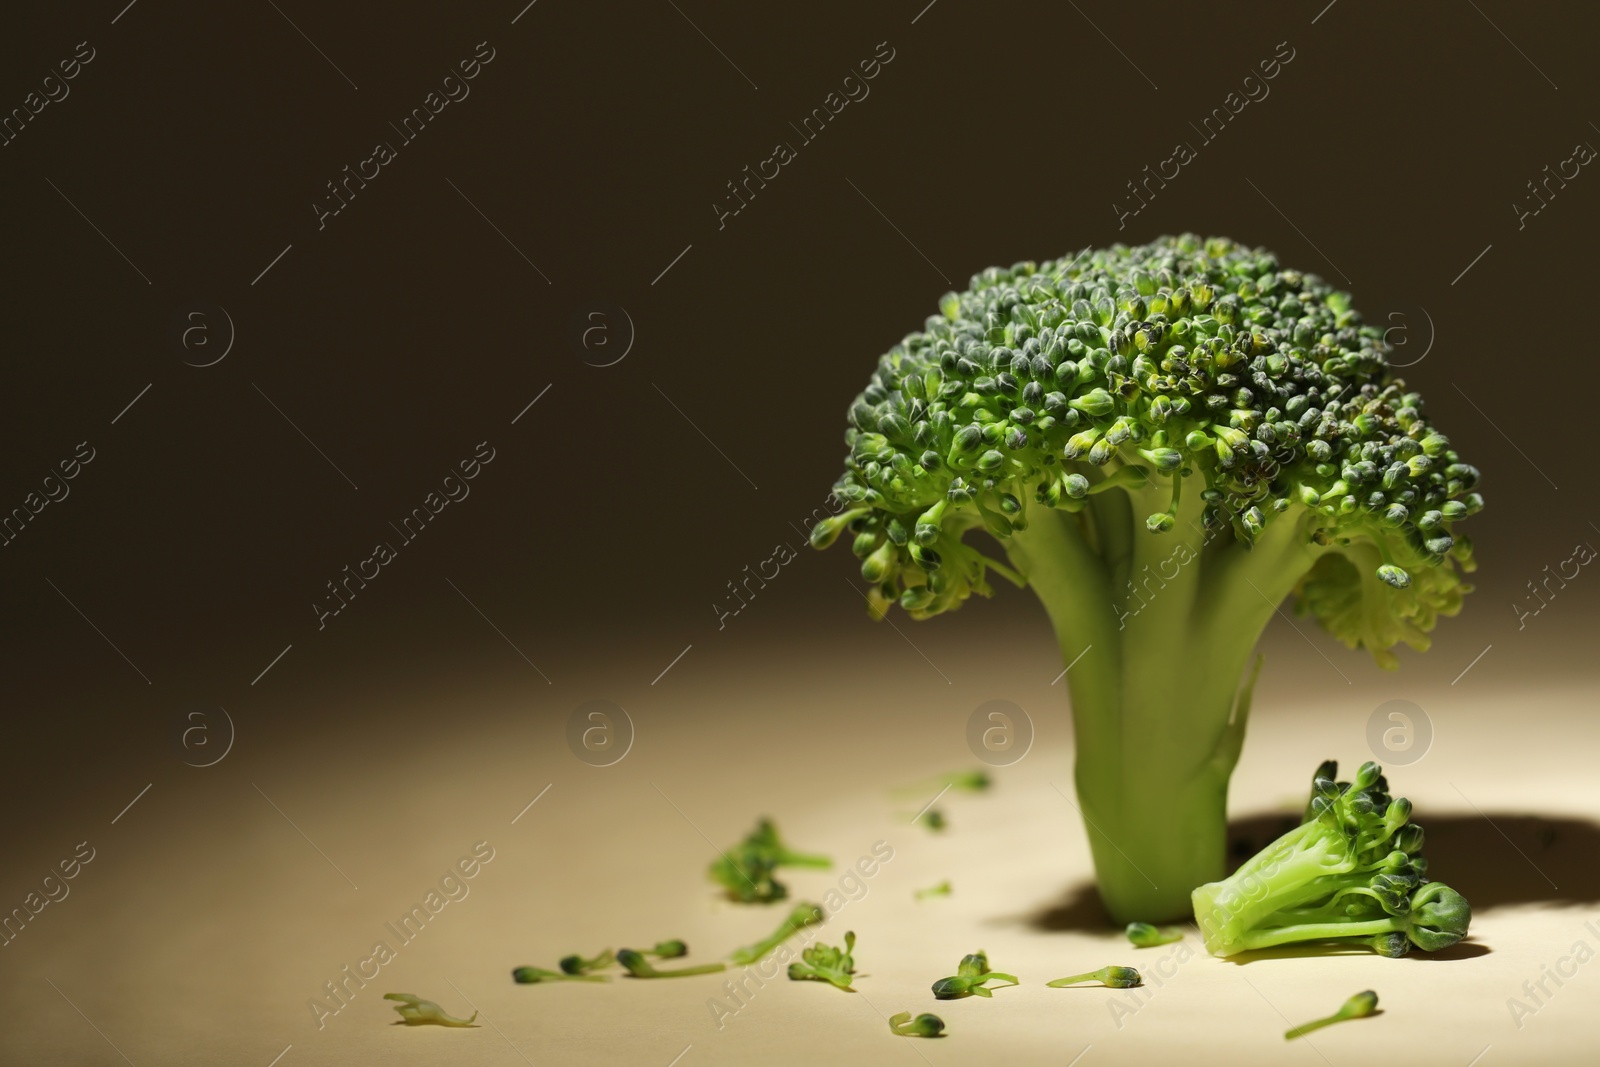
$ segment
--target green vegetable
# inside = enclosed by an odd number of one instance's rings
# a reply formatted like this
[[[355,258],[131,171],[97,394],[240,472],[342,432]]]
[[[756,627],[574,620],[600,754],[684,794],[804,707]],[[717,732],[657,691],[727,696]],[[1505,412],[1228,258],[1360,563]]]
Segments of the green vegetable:
[[[779,866],[831,868],[831,859],[825,856],[795,852],[782,843],[774,823],[763,817],[747,837],[713,861],[708,871],[708,878],[724,888],[730,899],[746,903],[775,901],[787,897],[787,887],[775,880],[772,873]]]
[[[563,971],[554,971],[528,966],[514,968],[512,973],[515,983],[526,984],[554,981],[578,981],[601,982],[610,980],[607,976],[578,973],[565,970],[566,960],[562,961]]]
[[[575,954],[560,959],[559,966],[561,971],[569,975],[583,975],[593,971],[607,969],[615,964],[615,956],[613,951],[609,947],[589,960]]]
[[[891,1016],[888,1021],[891,1032],[901,1036],[938,1037],[942,1034],[945,1025],[942,1019],[930,1013],[921,1013],[913,1019],[910,1012],[902,1011]]]
[[[914,899],[919,900],[927,899],[936,896],[949,896],[951,892],[951,882],[947,879],[934,886],[913,891]]]
[[[721,962],[664,970],[653,967],[646,959],[643,953],[630,949],[621,949],[616,954],[617,960],[628,973],[629,977],[642,978],[656,978],[686,976],[719,972],[724,971],[727,967]]]
[[[939,832],[945,829],[947,825],[946,818],[940,809],[935,808],[927,811],[923,819],[924,823],[930,831]]]
[[[1106,966],[1095,971],[1054,980],[1045,984],[1052,988],[1062,988],[1085,982],[1093,981],[1112,988],[1129,988],[1142,985],[1142,979],[1136,968],[1120,966]]]
[[[1186,913],[1188,891],[1225,873],[1227,787],[1248,719],[1253,647],[1281,601],[1290,596],[1340,639],[1393,668],[1399,643],[1423,650],[1438,617],[1459,611],[1473,557],[1454,525],[1481,508],[1477,474],[1428,423],[1421,401],[1391,370],[1382,327],[1364,325],[1348,298],[1315,276],[1284,268],[1264,250],[1189,235],[980,272],[966,292],[947,294],[936,315],[890,350],[849,412],[845,469],[833,491],[843,510],[812,527],[811,544],[823,549],[848,531],[876,616],[898,603],[917,620],[957,609],[971,594],[990,595],[992,575],[1034,588],[1052,621],[1065,662],[1075,730],[1077,796],[1093,852],[1101,895],[1115,921],[1171,921]],[[971,531],[988,532],[1004,550],[1005,563],[963,539]]]
[[[1413,806],[1404,798],[1391,798],[1380,766],[1369,761],[1360,768],[1352,782],[1336,782],[1337,764],[1329,760],[1318,768],[1304,822],[1252,857],[1230,878],[1198,887],[1193,894],[1194,913],[1208,950],[1217,957],[1297,942],[1330,942],[1368,947],[1385,956],[1403,956],[1413,944],[1427,952],[1454,945],[1466,934],[1472,913],[1466,900],[1444,884],[1426,880],[1427,862],[1420,855],[1424,837],[1421,827],[1409,821]]]
[[[729,956],[733,963],[742,966],[753,963],[764,957],[800,929],[823,922],[825,917],[822,907],[809,903],[800,903],[795,906],[772,935],[756,943],[736,950]]]
[[[1378,1001],[1377,994],[1370,989],[1356,994],[1347,1000],[1336,1013],[1330,1016],[1303,1024],[1286,1031],[1284,1040],[1291,1040],[1337,1022],[1369,1016],[1375,1011]]]
[[[657,943],[652,949],[642,951],[644,955],[664,959],[681,957],[686,955],[688,951],[686,943],[678,939],[672,939]]]
[[[431,1024],[454,1027],[462,1027],[473,1026],[477,1011],[464,1020],[449,1015],[435,1002],[423,999],[408,993],[386,993],[383,998],[402,1002],[393,1007],[401,1016],[400,1022],[396,1024],[415,1025]]]
[[[1126,934],[1129,941],[1137,947],[1154,947],[1181,940],[1184,935],[1182,930],[1176,927],[1159,927],[1143,922],[1128,923]]]
[[[1015,975],[990,971],[986,953],[981,951],[965,956],[959,965],[957,975],[937,980],[931,987],[936,998],[941,1000],[958,999],[975,994],[987,998],[992,997],[992,991],[983,984],[993,979],[1005,980],[1012,985],[1020,985],[1019,979]]]
[[[855,936],[853,932],[847,932],[844,937],[844,946],[842,950],[818,943],[807,946],[802,952],[802,962],[791,962],[786,973],[791,980],[816,980],[829,982],[841,990],[855,992],[850,983],[854,970],[853,951]]]

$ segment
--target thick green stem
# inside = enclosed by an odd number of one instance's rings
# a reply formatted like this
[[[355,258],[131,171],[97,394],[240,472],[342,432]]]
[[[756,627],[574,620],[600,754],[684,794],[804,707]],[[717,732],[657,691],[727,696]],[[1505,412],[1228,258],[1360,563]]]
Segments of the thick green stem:
[[[1068,673],[1076,746],[1076,793],[1094,856],[1099,892],[1115,923],[1171,921],[1191,914],[1190,891],[1225,874],[1227,788],[1246,725],[1238,690],[1261,630],[1293,582],[1277,570],[1298,540],[1290,535],[1252,561],[1221,567],[1259,607],[1202,572],[1199,493],[1186,493],[1173,532],[1155,535],[1143,529],[1143,515],[1165,510],[1170,500],[1163,478],[1148,489],[1104,494],[1096,508],[1127,507],[1132,549],[1109,564],[1089,550],[1076,516],[1058,512],[1038,515],[1033,525],[1008,539],[1008,554],[1044,604],[1054,624]],[[1224,594],[1239,617],[1219,620],[1214,600]]]

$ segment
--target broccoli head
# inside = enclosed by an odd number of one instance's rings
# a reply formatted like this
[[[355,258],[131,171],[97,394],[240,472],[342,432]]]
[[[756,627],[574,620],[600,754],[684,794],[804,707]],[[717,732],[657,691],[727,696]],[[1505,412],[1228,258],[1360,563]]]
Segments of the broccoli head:
[[[888,352],[849,412],[845,471],[833,488],[840,512],[813,525],[810,542],[821,549],[848,534],[877,616],[897,604],[918,620],[956,609],[973,594],[989,596],[992,574],[1034,588],[1055,628],[1068,671],[1077,743],[1077,786],[1104,899],[1116,921],[1172,919],[1185,912],[1189,889],[1222,874],[1225,794],[1247,719],[1249,683],[1242,685],[1257,638],[1288,596],[1340,639],[1394,668],[1399,644],[1425,650],[1437,618],[1459,611],[1473,555],[1455,525],[1481,507],[1477,472],[1427,420],[1421,399],[1389,368],[1383,330],[1364,324],[1346,294],[1256,248],[1189,235],[985,271]],[[1004,562],[965,538],[976,529],[997,540]]]

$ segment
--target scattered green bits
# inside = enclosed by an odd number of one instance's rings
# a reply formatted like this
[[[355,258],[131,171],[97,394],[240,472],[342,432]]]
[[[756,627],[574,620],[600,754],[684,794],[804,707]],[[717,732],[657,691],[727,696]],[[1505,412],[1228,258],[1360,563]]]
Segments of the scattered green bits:
[[[839,949],[819,943],[807,946],[802,953],[802,960],[790,963],[787,972],[790,980],[812,980],[825,981],[844,991],[855,992],[850,983],[854,972],[853,950],[855,942],[855,933],[847,932],[844,937],[844,949]]]
[[[393,1008],[402,1016],[398,1024],[413,1025],[423,1025],[430,1024],[453,1027],[473,1027],[477,1012],[465,1020],[448,1015],[437,1003],[406,993],[385,993],[384,999],[399,1001]]]
[[[984,984],[991,980],[1003,980],[1012,985],[1020,985],[1020,980],[1014,975],[990,970],[986,953],[981,951],[965,956],[959,965],[957,974],[934,982],[932,988],[935,997],[942,1000],[959,999],[972,995],[992,998],[992,991]]]
[[[1285,1032],[1285,1040],[1292,1040],[1334,1023],[1370,1016],[1377,1009],[1378,997],[1374,991],[1368,990],[1357,993],[1351,997],[1332,1015],[1297,1026]]]
[[[1129,988],[1142,985],[1142,979],[1136,968],[1121,966],[1106,966],[1095,971],[1054,980],[1045,984],[1052,988],[1062,988],[1086,982],[1097,982],[1110,988]]]
[[[1138,921],[1127,924],[1126,933],[1127,938],[1135,947],[1154,947],[1178,941],[1184,937],[1182,930],[1176,927],[1158,927],[1152,924]]]
[[[900,1036],[937,1037],[942,1035],[945,1025],[942,1019],[930,1013],[921,1013],[913,1019],[910,1012],[902,1011],[891,1016],[888,1021],[889,1027],[893,1033]]]

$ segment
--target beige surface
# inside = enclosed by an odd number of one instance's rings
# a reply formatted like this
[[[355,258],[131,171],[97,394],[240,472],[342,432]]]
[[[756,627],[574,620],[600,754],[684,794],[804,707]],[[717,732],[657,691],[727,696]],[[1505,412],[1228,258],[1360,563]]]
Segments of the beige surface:
[[[1600,963],[1584,967],[1518,1030],[1506,1002],[1581,939],[1600,949],[1592,834],[1568,826],[1549,842],[1514,812],[1595,817],[1593,689],[1573,682],[1542,689],[1427,686],[1425,700],[1353,658],[1339,661],[1357,684],[1328,686],[1313,709],[1287,696],[1326,668],[1310,647],[1285,648],[1269,671],[1232,797],[1235,812],[1258,813],[1297,804],[1305,777],[1324,755],[1364,759],[1367,712],[1392,694],[1425,702],[1439,732],[1429,755],[1391,776],[1427,825],[1443,826],[1433,872],[1469,895],[1509,902],[1478,910],[1471,947],[1442,959],[1292,958],[1233,964],[1170,948],[1135,951],[1110,931],[1071,928],[1089,873],[1085,840],[1069,796],[1067,714],[1045,634],[995,641],[979,671],[953,669],[962,633],[917,629],[917,645],[952,681],[883,629],[852,653],[830,644],[701,649],[658,686],[617,686],[613,660],[566,672],[589,682],[534,688],[497,679],[442,679],[433,693],[353,686],[328,701],[325,730],[274,737],[262,726],[218,767],[168,776],[113,827],[106,820],[133,793],[123,779],[91,783],[107,818],[53,827],[25,860],[42,870],[88,837],[97,856],[0,958],[8,1023],[0,1035],[0,1062],[123,1063],[204,1064],[282,1064],[671,1064],[818,1063],[1070,1063],[1125,1062],[1408,1063],[1485,1064],[1591,1062]],[[858,932],[859,996],[777,977],[719,1030],[706,1003],[722,991],[719,978],[517,987],[507,973],[516,964],[552,965],[564,953],[682,936],[702,961],[769,931],[781,912],[719,903],[701,876],[712,847],[733,841],[762,812],[775,816],[792,843],[849,862],[885,840],[895,855],[829,924],[824,940]],[[994,695],[1017,700],[1035,716],[1038,744],[987,796],[947,800],[950,830],[938,837],[904,821],[919,803],[891,801],[886,787],[973,763],[961,739],[967,712]],[[482,839],[495,858],[321,1030],[306,1000],[392,935],[386,928]],[[604,694],[628,706],[640,732],[633,752],[611,769],[584,767],[566,751],[560,721],[581,700]],[[1025,983],[986,1000],[934,1003],[927,987],[978,947]],[[1171,973],[1162,985],[1135,992],[1045,989],[1044,981],[1114,961]],[[1369,986],[1380,993],[1383,1014],[1286,1046],[1280,1033]],[[471,1030],[396,1026],[384,991],[414,992],[487,1024]],[[881,1017],[898,1010],[936,1010],[950,1026],[939,1042],[892,1038]],[[840,881],[840,871],[793,873],[795,895],[817,897]],[[953,897],[913,904],[911,891],[950,877]],[[1517,838],[1525,858],[1480,816],[1480,808]],[[512,818],[549,783],[552,788],[513,825]]]

